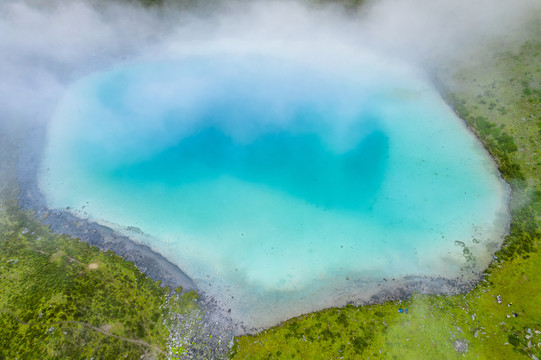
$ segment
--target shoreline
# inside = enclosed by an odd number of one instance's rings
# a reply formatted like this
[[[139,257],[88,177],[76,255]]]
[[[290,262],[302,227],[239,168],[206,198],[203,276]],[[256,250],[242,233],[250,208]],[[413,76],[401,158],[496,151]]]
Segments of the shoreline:
[[[31,210],[35,212],[36,216],[43,224],[48,225],[56,234],[65,234],[98,247],[104,251],[112,251],[126,260],[134,262],[137,268],[154,280],[161,281],[163,285],[168,286],[172,289],[181,286],[183,291],[198,290],[192,279],[184,273],[181,269],[147,246],[139,243],[124,235],[119,234],[110,228],[88,220],[80,218],[63,209],[50,209],[46,206],[44,197],[39,189],[37,181],[38,170],[40,165],[39,152],[42,148],[45,140],[46,126],[36,127],[25,139],[17,163],[17,181],[20,188],[18,202],[23,210]]]

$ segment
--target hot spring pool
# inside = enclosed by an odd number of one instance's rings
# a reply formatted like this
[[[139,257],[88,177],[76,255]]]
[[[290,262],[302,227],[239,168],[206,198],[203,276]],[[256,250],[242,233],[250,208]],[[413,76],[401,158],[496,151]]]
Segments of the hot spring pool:
[[[135,62],[86,76],[70,86],[48,126],[48,135],[39,177],[40,186],[50,208],[71,208],[77,215],[106,224],[147,244],[184,270],[203,292],[215,297],[236,318],[251,326],[265,326],[304,312],[371,296],[384,278],[401,278],[405,276],[439,276],[450,278],[482,270],[501,241],[507,225],[507,189],[485,151],[422,75],[402,64],[374,59],[353,60],[348,66],[322,66],[318,62],[259,55],[208,54],[182,57],[174,60]],[[464,246],[475,256],[475,262],[465,260]]]

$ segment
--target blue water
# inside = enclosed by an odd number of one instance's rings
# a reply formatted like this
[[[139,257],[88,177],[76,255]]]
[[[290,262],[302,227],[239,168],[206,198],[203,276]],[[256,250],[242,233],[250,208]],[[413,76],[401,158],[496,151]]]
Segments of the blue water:
[[[329,67],[313,62],[266,56],[223,55],[186,57],[176,60],[132,63],[89,75],[70,86],[50,123],[39,183],[51,208],[70,208],[80,216],[104,223],[145,243],[168,258],[192,277],[201,290],[217,298],[234,316],[249,325],[268,325],[306,311],[371,296],[384,278],[400,278],[411,275],[455,277],[484,267],[501,239],[507,223],[507,190],[489,157],[422,74],[399,63],[364,61],[345,67]],[[476,264],[467,264],[457,240],[466,244],[477,258]],[[138,227],[144,234],[130,233],[129,227]]]

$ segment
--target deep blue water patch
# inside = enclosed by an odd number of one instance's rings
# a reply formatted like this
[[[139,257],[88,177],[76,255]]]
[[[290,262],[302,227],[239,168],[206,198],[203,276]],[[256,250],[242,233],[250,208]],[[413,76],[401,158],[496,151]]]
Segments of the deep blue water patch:
[[[138,181],[142,183],[159,183],[166,187],[182,186],[191,183],[214,180],[226,174],[248,182],[267,186],[316,206],[328,208],[361,210],[374,199],[384,173],[385,161],[388,156],[388,140],[384,134],[377,131],[367,136],[352,149],[342,154],[332,154],[315,134],[295,135],[286,132],[262,135],[248,144],[240,144],[218,129],[209,128],[200,131],[184,139],[178,144],[156,155],[152,159],[116,168],[108,177],[121,181]]]

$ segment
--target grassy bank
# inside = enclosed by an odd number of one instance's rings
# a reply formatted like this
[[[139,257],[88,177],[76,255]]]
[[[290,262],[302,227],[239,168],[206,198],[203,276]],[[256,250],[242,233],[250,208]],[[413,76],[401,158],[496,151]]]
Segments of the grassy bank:
[[[47,359],[51,358],[70,359],[166,359],[172,355],[185,353],[194,331],[191,327],[202,327],[193,317],[201,317],[202,311],[195,293],[174,294],[142,273],[131,263],[110,252],[105,252],[69,236],[54,234],[30,212],[25,212],[18,206],[15,164],[17,156],[17,137],[13,133],[0,136],[1,159],[0,168],[0,359]]]
[[[155,357],[163,357],[168,331],[162,324],[165,315],[160,306],[164,301],[167,291],[136,270],[132,264],[116,258],[114,254],[102,252],[86,243],[73,240],[66,236],[57,237],[49,232],[44,226],[33,220],[16,205],[5,204],[2,216],[2,230],[0,238],[0,285],[3,290],[0,296],[0,354],[5,358],[87,358],[95,357],[104,358],[134,357],[146,353]]]
[[[464,65],[451,79],[447,78],[445,95],[457,113],[477,135],[496,161],[502,175],[512,188],[511,208],[512,218],[510,233],[497,257],[486,272],[484,280],[467,294],[455,296],[427,296],[415,295],[406,301],[359,307],[334,308],[298,317],[257,335],[237,338],[232,354],[232,359],[376,359],[442,359],[469,358],[474,359],[541,358],[541,255],[539,251],[541,200],[541,75],[541,36],[532,36],[519,50],[499,53],[477,64]]]

